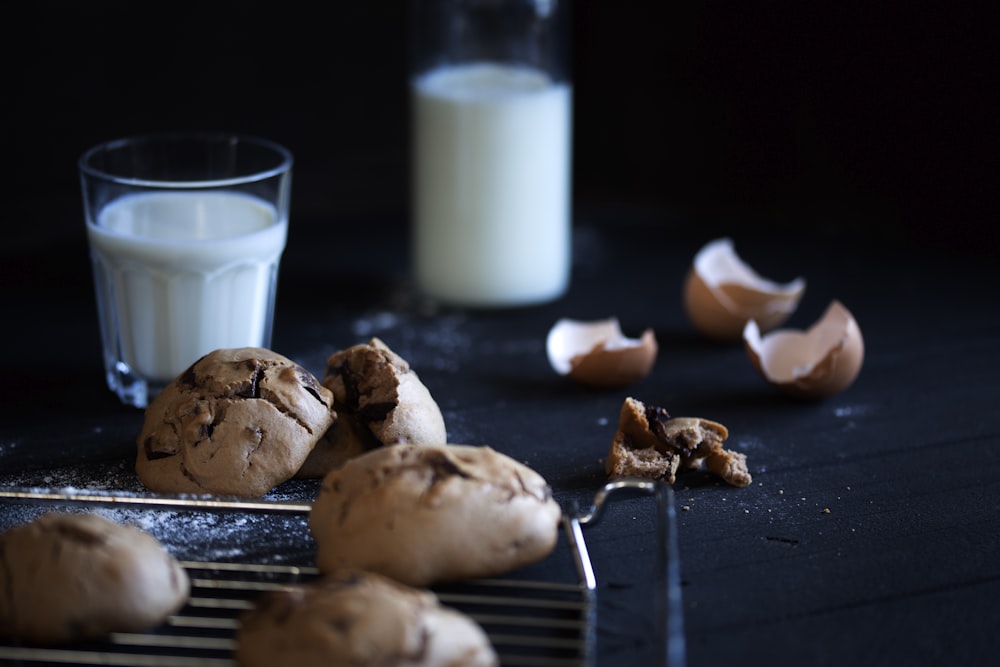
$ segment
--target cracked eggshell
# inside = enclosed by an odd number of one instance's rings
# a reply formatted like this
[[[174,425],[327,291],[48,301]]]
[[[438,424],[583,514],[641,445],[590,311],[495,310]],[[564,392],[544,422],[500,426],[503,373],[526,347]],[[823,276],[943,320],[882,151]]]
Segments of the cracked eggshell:
[[[833,300],[824,314],[806,331],[788,329],[776,330],[764,335],[755,321],[748,322],[743,333],[743,340],[751,361],[763,378],[784,393],[797,398],[820,399],[839,393],[851,385],[859,374],[864,361],[864,341],[859,326],[850,312],[839,301]]]
[[[702,335],[720,341],[738,341],[746,323],[754,319],[761,331],[766,332],[782,325],[796,309],[805,290],[806,282],[801,276],[783,285],[762,277],[743,261],[736,253],[731,238],[721,238],[708,243],[700,249],[686,275],[683,290],[683,302],[687,318]]]
[[[556,372],[588,386],[604,388],[615,388],[627,386],[643,378],[651,372],[659,349],[652,329],[646,329],[639,338],[629,338],[622,333],[617,317],[588,322],[564,318],[557,321],[548,333],[546,346],[549,362]]]

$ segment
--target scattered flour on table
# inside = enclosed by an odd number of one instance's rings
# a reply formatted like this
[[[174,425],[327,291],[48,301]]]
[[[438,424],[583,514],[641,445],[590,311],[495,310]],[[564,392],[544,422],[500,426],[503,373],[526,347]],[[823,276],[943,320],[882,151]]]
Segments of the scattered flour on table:
[[[461,359],[472,347],[472,337],[463,328],[468,318],[461,314],[435,316],[433,321],[420,317],[420,326],[414,326],[414,316],[399,313],[377,312],[353,321],[351,328],[354,335],[364,339],[379,337],[414,368],[418,371],[423,368],[441,371],[455,372],[461,368]]]
[[[461,369],[463,361],[472,357],[493,356],[530,356],[544,354],[544,336],[529,336],[523,339],[497,341],[485,336],[478,336],[470,329],[468,318],[464,313],[437,314],[432,317],[416,314],[379,311],[354,320],[351,326],[352,333],[360,339],[381,338],[419,373],[423,369],[448,372],[456,372]]]
[[[96,489],[138,492],[145,489],[135,474],[132,461],[121,460],[112,462],[62,466],[50,469],[19,472],[0,473],[0,486],[5,487],[36,488],[65,488]]]
[[[270,514],[259,512],[209,512],[150,507],[143,508],[94,506],[82,501],[63,504],[44,502],[19,501],[0,504],[0,531],[28,522],[50,511],[94,511],[116,522],[134,525],[156,537],[174,556],[183,560],[264,562],[301,564],[311,562],[314,545],[308,530],[307,515]],[[108,491],[118,494],[144,494],[148,492],[136,476],[130,461],[62,467],[43,471],[0,474],[0,487],[31,491],[77,492],[86,491]],[[313,499],[318,488],[315,480],[292,480],[263,497],[267,500],[308,503]]]

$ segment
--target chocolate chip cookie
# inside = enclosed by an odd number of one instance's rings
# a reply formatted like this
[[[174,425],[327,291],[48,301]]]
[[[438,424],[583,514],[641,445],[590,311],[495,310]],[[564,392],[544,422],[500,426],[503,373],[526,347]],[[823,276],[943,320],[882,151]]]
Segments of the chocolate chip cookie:
[[[353,346],[337,352],[328,358],[322,384],[333,393],[337,421],[316,446],[299,472],[298,477],[320,477],[352,457],[381,446],[404,443],[421,444],[445,444],[447,439],[443,416],[430,392],[407,361],[394,352],[381,339],[373,338],[370,342]]]
[[[120,524],[93,513],[70,513],[50,512],[29,523],[9,529],[0,536],[0,634],[21,640],[49,644],[102,638],[113,632],[140,632],[156,626],[188,600],[190,582],[184,570],[153,536],[130,525]]]
[[[317,583],[292,586],[264,594],[252,610],[243,614],[237,636],[236,660],[241,667],[303,667],[326,665],[404,665],[412,667],[442,667],[451,665],[467,667],[495,667],[499,661],[483,629],[462,612],[441,605],[434,593],[409,587],[373,573],[351,570],[332,573]]]
[[[201,358],[163,390],[147,408],[143,428],[137,439],[136,473],[148,488],[156,492],[211,494],[258,497],[295,475],[317,442],[336,420],[332,394],[311,373],[282,355],[262,348],[219,349]]]
[[[309,518],[309,528],[318,546],[317,565],[323,571],[334,571],[342,567],[368,569],[413,586],[501,574],[546,557],[556,545],[561,512],[546,481],[536,471],[486,446],[401,444],[378,448],[350,460],[324,477]]]

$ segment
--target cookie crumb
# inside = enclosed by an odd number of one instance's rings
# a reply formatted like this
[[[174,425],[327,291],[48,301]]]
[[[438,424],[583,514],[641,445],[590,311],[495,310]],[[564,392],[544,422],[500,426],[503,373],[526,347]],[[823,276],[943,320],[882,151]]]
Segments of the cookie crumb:
[[[690,511],[691,507],[688,505],[684,505],[681,507],[682,511]]]
[[[830,514],[831,512],[829,508],[824,508],[821,512],[821,513],[826,514]]]

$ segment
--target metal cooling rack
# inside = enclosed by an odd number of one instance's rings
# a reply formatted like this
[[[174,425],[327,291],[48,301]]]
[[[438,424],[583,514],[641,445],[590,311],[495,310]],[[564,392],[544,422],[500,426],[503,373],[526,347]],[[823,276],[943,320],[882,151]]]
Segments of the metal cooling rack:
[[[663,578],[656,609],[661,623],[663,666],[684,667],[684,653],[677,560],[667,555],[676,553],[672,492],[666,485],[635,479],[621,479],[609,483],[597,492],[592,505],[581,512],[563,516],[564,547],[574,563],[578,580],[573,583],[533,580],[512,576],[433,587],[442,604],[461,610],[483,627],[505,667],[590,667],[595,660],[597,583],[581,527],[597,521],[608,498],[622,489],[656,493],[660,511],[661,561],[658,565]],[[232,667],[238,619],[264,591],[316,579],[322,575],[312,566],[190,561],[181,561],[191,579],[191,596],[185,607],[148,633],[114,633],[105,641],[51,647],[0,641],[0,664],[48,665],[126,665],[132,667]],[[256,501],[83,490],[0,488],[0,502],[83,507],[119,507],[154,511],[239,512],[303,515],[312,507],[308,503],[281,501]]]

